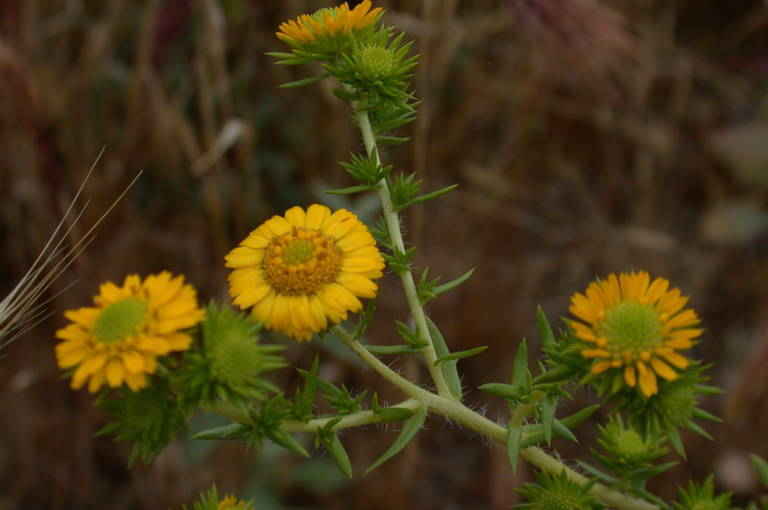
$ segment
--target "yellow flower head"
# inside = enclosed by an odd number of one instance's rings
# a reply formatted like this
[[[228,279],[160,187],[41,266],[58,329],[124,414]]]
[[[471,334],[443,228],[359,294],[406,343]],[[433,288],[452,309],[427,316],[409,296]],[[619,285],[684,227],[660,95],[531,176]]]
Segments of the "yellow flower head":
[[[283,332],[297,340],[309,340],[314,333],[326,329],[329,322],[336,323],[347,318],[348,312],[358,312],[363,306],[358,298],[374,298],[378,287],[372,280],[381,278],[384,262],[373,237],[355,215],[343,208],[333,213],[325,206],[314,204],[305,211],[300,207],[294,207],[285,212],[285,216],[274,216],[253,231],[226,256],[226,267],[235,269],[229,276],[230,292],[235,304],[242,309],[251,307],[254,319],[265,322],[265,327]]]
[[[639,386],[640,391],[647,397],[658,393],[657,375],[671,381],[678,377],[674,368],[683,369],[688,366],[689,360],[675,351],[690,348],[703,330],[694,328],[700,323],[693,309],[684,309],[688,299],[682,296],[679,288],[669,289],[669,280],[657,278],[651,282],[648,272],[642,271],[637,273],[621,273],[618,277],[614,274],[590,284],[586,290],[586,295],[577,292],[571,299],[570,312],[583,322],[572,320],[571,324],[578,338],[594,346],[581,351],[581,356],[595,360],[590,371],[595,375],[609,370],[622,370],[624,382],[631,387]]]
[[[337,7],[320,9],[312,15],[304,14],[295,19],[282,23],[279,27],[280,31],[276,33],[277,37],[290,45],[299,45],[303,43],[312,43],[323,38],[349,34],[351,31],[365,28],[373,24],[383,9],[379,8],[371,9],[372,5],[370,0],[365,0],[351,10],[346,2]]]
[[[239,501],[235,496],[229,495],[220,501],[217,506],[215,510],[239,510],[244,509],[245,505],[245,501]]]
[[[193,326],[202,320],[204,313],[198,306],[195,288],[184,283],[184,276],[173,277],[168,271],[147,277],[143,282],[138,275],[128,275],[120,287],[109,281],[101,285],[99,295],[94,297],[95,306],[66,311],[65,315],[72,323],[57,331],[55,336],[63,341],[56,346],[56,354],[59,366],[64,369],[76,367],[71,382],[72,389],[80,389],[88,380],[88,388],[91,393],[98,391],[105,383],[116,388],[126,384],[131,390],[136,391],[147,386],[147,375],[155,372],[157,365],[156,358],[170,352],[188,350],[193,338],[180,331]]]

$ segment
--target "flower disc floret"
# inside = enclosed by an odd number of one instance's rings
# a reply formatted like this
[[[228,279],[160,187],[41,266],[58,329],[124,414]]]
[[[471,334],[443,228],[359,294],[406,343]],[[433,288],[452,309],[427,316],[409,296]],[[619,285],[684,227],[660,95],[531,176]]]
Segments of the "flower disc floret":
[[[243,309],[251,308],[251,313],[256,320],[263,321],[267,328],[280,331],[298,340],[309,340],[314,333],[326,329],[330,323],[337,323],[363,308],[359,298],[374,298],[378,287],[373,281],[381,277],[384,262],[369,231],[351,212],[341,209],[333,213],[325,206],[313,204],[306,211],[300,207],[291,208],[282,216],[274,216],[256,229],[226,256],[226,267],[233,269],[228,279],[234,304]]]
[[[570,312],[580,320],[570,322],[577,337],[589,345],[581,351],[581,356],[594,360],[591,369],[593,375],[612,370],[622,370],[625,384],[630,387],[637,387],[646,398],[658,393],[658,376],[670,381],[677,379],[677,369],[685,369],[690,361],[676,351],[691,347],[703,330],[695,328],[699,322],[695,311],[685,308],[688,298],[682,296],[679,289],[670,289],[668,280],[661,278],[651,281],[648,272],[612,274],[605,279],[591,283],[587,288],[585,294],[577,293],[571,298]]]
[[[193,338],[181,331],[191,327],[202,320],[204,313],[198,306],[196,292],[192,286],[184,284],[184,276],[174,277],[168,272],[148,276],[143,282],[138,275],[128,275],[120,287],[109,281],[101,285],[99,294],[93,298],[95,306],[66,311],[65,316],[73,322],[56,332],[56,337],[62,340],[55,348],[59,367],[66,369],[74,368],[71,384],[72,389],[80,389],[87,381],[89,391],[96,392],[105,384],[115,389],[125,384],[134,392],[147,386],[147,375],[156,372],[157,357],[176,351],[188,350]]]

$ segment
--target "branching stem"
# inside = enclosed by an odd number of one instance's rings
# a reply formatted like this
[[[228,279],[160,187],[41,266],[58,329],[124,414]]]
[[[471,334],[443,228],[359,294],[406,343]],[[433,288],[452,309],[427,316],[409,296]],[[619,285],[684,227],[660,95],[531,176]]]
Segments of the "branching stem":
[[[412,271],[408,269],[399,275],[402,283],[408,304],[420,338],[427,343],[423,353],[427,366],[439,394],[448,398],[453,399],[440,367],[435,366],[436,353],[428,328],[424,311],[419,298]],[[386,224],[393,249],[405,253],[405,248],[398,214],[394,209],[387,181],[383,179],[377,184],[377,193],[382,205],[383,215]],[[375,157],[377,163],[381,164],[375,138],[367,111],[362,109],[355,105],[356,116],[368,155]]]

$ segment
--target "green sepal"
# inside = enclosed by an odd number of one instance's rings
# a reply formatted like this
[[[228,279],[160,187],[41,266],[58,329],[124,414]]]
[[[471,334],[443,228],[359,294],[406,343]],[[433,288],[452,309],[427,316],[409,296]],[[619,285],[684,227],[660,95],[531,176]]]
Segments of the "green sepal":
[[[666,431],[668,439],[674,448],[681,457],[685,459],[686,457],[684,446],[678,431],[678,429],[670,429]]]
[[[768,463],[766,460],[755,454],[751,454],[750,457],[751,462],[760,480],[766,489],[768,489]]]
[[[523,425],[518,423],[517,424],[510,421],[507,427],[506,450],[508,459],[513,472],[515,474],[517,467],[519,454],[521,449],[523,434]]]
[[[541,405],[542,413],[542,420],[544,435],[546,441],[548,445],[551,443],[553,426],[553,420],[554,422],[559,397],[547,394],[544,398]]]
[[[456,399],[460,401],[462,396],[462,389],[460,379],[457,368],[457,360],[452,360],[441,364],[440,368],[447,385],[450,392]],[[434,322],[427,316],[425,316],[429,332],[436,354],[438,358],[448,356],[450,353],[444,338]]]
[[[696,423],[692,421],[689,421],[686,426],[691,430],[696,433],[710,440],[713,440],[713,437],[704,429]]]
[[[395,206],[395,210],[399,212],[407,208],[412,206],[444,195],[458,187],[458,184],[454,184],[433,192],[428,193],[417,196]]]
[[[364,347],[373,354],[382,355],[416,354],[420,353],[422,349],[414,347],[410,345],[375,345],[365,344]]]
[[[404,423],[400,433],[393,444],[365,471],[366,475],[400,452],[415,436],[422,427],[426,419],[428,412],[427,407],[425,406],[420,408]]]
[[[377,418],[377,421],[381,423],[389,423],[405,421],[414,415],[414,411],[410,409],[395,406],[393,407],[381,407],[378,403],[378,397],[375,393],[371,399],[371,410]]]
[[[454,352],[444,356],[439,357],[435,360],[434,365],[437,366],[447,361],[457,360],[477,355],[486,350],[487,350],[488,346],[480,346],[467,350]]]
[[[696,418],[704,419],[721,423],[724,421],[719,417],[700,408],[697,407],[692,410],[692,416]]]
[[[353,194],[357,193],[371,190],[375,188],[375,185],[357,185],[338,189],[326,190],[325,193],[335,195],[342,195]]]
[[[283,88],[294,88],[303,86],[315,83],[320,81],[328,77],[329,75],[327,72],[322,74],[303,79],[295,81],[282,84],[278,87]]]
[[[543,346],[548,347],[556,343],[556,340],[548,320],[541,306],[537,306],[537,310],[536,314],[537,318],[537,325],[540,338]]]
[[[303,457],[308,458],[311,457],[304,447],[289,433],[278,427],[274,427],[264,431],[266,436],[275,443]]]

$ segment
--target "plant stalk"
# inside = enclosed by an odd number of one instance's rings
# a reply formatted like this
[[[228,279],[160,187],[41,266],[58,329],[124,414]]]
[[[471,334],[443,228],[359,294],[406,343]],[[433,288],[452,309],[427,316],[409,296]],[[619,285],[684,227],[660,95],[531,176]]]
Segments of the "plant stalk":
[[[437,357],[432,339],[428,328],[424,311],[420,301],[412,272],[410,268],[399,275],[403,286],[405,295],[420,338],[426,341],[427,345],[424,349],[423,353],[428,369],[437,389],[439,395],[455,400],[448,387],[440,367],[435,365]],[[394,249],[404,253],[405,247],[400,226],[400,219],[394,208],[386,179],[382,179],[377,185],[377,193],[382,205],[383,215],[392,245]],[[368,155],[374,157],[377,163],[381,164],[375,138],[367,112],[354,105],[357,119]]]

